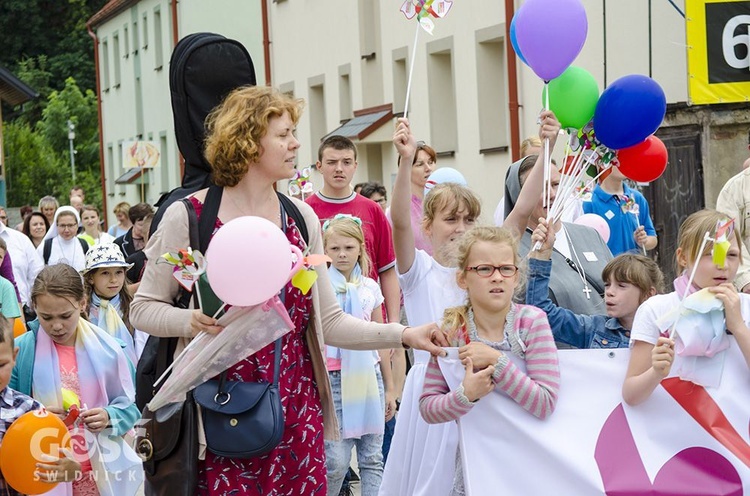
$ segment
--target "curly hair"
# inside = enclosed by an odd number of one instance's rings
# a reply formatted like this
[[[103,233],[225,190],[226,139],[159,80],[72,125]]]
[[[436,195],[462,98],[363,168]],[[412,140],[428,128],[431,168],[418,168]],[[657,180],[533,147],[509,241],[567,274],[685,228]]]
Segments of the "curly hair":
[[[247,172],[249,164],[257,162],[263,151],[260,145],[261,138],[266,135],[270,119],[282,116],[286,111],[295,125],[299,121],[304,101],[292,97],[273,88],[257,86],[245,86],[232,91],[208,116],[206,120],[207,135],[205,145],[205,157],[211,165],[213,182],[218,186],[229,187],[237,185]]]

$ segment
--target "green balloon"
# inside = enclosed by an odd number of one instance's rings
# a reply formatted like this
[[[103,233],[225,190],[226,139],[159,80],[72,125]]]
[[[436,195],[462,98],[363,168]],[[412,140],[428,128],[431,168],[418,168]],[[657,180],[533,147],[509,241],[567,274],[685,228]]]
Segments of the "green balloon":
[[[571,65],[564,73],[549,82],[549,107],[555,114],[564,129],[571,128],[579,129],[585,126],[593,117],[599,97],[599,89],[595,78],[585,69]],[[543,106],[546,99],[546,86],[542,94]]]

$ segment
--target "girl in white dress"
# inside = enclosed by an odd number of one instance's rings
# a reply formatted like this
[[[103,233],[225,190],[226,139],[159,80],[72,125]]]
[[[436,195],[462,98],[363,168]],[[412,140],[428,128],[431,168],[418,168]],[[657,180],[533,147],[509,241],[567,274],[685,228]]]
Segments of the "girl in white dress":
[[[415,248],[415,240],[411,225],[410,206],[410,168],[406,165],[399,168],[392,195],[391,214],[399,280],[409,325],[419,325],[440,320],[446,308],[463,305],[466,301],[466,292],[458,287],[456,280],[455,255],[456,241],[475,224],[481,212],[481,205],[477,196],[466,187],[453,183],[446,183],[435,186],[424,198],[422,228],[433,249],[433,256]],[[449,494],[453,485],[455,456],[458,442],[458,433],[454,423],[428,425],[420,416],[418,404],[430,355],[415,351],[415,363],[407,376],[399,415],[380,490],[380,495],[422,495],[437,496]],[[542,194],[543,162],[541,157],[530,173],[515,208],[506,219],[505,227],[520,233],[527,226],[528,218]],[[402,118],[398,124],[393,140],[400,156],[400,164],[412,164],[417,145],[407,120]],[[550,138],[550,150],[554,145],[560,126],[552,113],[546,111],[541,114],[540,138]]]
[[[681,274],[674,282],[675,292],[651,297],[640,306],[634,317],[630,342],[631,352],[626,378],[622,389],[624,401],[633,406],[646,401],[665,378],[673,374],[705,386],[714,385],[721,376],[724,352],[733,343],[726,331],[730,332],[750,368],[750,295],[738,292],[733,282],[741,261],[740,239],[737,229],[727,235],[728,247],[724,262],[713,257],[715,242],[709,241],[699,253],[706,231],[714,238],[718,226],[727,222],[730,217],[720,212],[706,209],[692,214],[683,223],[679,231],[676,261]],[[710,323],[718,319],[695,320],[684,313],[677,318],[679,309],[685,306],[681,300],[694,294],[690,308],[699,303],[711,312],[723,313],[723,317],[713,329]],[[709,343],[700,350],[689,342],[691,335],[703,337],[702,343]],[[695,275],[691,283],[689,277],[695,266]],[[681,352],[690,347],[691,353]],[[677,330],[673,336],[672,328]]]

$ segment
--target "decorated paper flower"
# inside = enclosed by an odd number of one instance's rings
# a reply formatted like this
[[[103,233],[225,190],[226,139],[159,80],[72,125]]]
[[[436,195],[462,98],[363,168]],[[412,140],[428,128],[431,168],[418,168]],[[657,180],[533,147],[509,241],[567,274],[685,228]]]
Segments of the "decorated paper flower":
[[[325,255],[319,254],[309,254],[309,248],[304,252],[302,268],[292,277],[291,281],[293,286],[301,290],[302,294],[307,294],[314,283],[317,279],[318,275],[314,268],[316,266],[326,263],[332,262],[331,258]]]
[[[308,195],[313,192],[313,185],[310,180],[311,172],[311,167],[304,167],[303,169],[295,171],[295,175],[290,180],[288,186],[288,192],[290,196],[299,197],[304,200],[306,194]]]
[[[715,236],[713,239],[712,258],[713,263],[719,267],[725,267],[727,253],[731,245],[729,239],[734,230],[734,219],[725,220],[723,221],[718,221]]]
[[[174,266],[173,275],[180,285],[188,291],[192,291],[192,287],[201,275],[205,272],[206,266],[205,259],[201,252],[188,247],[187,249],[182,249],[177,252],[169,252],[162,255],[161,259]]]
[[[437,18],[443,18],[450,10],[454,1],[446,0],[405,0],[400,9],[407,19],[411,19],[416,16],[418,21],[422,28],[430,34],[433,34],[434,23],[430,17]]]
[[[636,203],[634,198],[624,194],[621,198],[621,201],[620,205],[623,213],[631,213],[635,215],[639,215],[639,207],[638,203]]]

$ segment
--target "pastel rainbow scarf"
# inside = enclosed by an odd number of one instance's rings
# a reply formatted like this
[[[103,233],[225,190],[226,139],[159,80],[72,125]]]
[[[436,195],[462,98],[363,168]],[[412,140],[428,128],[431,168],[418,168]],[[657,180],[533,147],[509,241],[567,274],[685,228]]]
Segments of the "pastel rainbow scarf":
[[[81,395],[81,404],[89,408],[108,406],[126,408],[134,402],[135,392],[130,364],[119,343],[103,330],[80,318],[76,328],[75,351]],[[141,462],[131,447],[108,428],[96,435],[86,431],[85,435],[92,468],[98,474],[97,485],[101,496],[118,496],[135,494],[143,479],[143,472],[139,466]],[[59,358],[54,343],[41,326],[36,337],[34,365],[32,376],[32,396],[46,406],[62,406],[62,399]],[[61,483],[46,494],[72,496],[72,483]],[[125,432],[134,426],[117,426],[120,432]],[[135,474],[134,480],[130,475]]]
[[[382,434],[384,430],[384,412],[375,371],[376,359],[373,351],[347,350],[327,345],[327,356],[341,359],[342,438],[360,438],[363,434]],[[357,318],[365,320],[359,294],[363,279],[361,267],[357,263],[348,281],[333,265],[329,269],[329,275],[340,306],[344,312]]]
[[[91,294],[91,302],[89,310],[89,314],[93,323],[111,335],[121,340],[126,345],[125,352],[132,364],[136,365],[138,360],[135,350],[135,346],[134,339],[121,317],[120,304],[120,295],[118,294],[110,300],[105,299],[98,296],[94,290]]]

